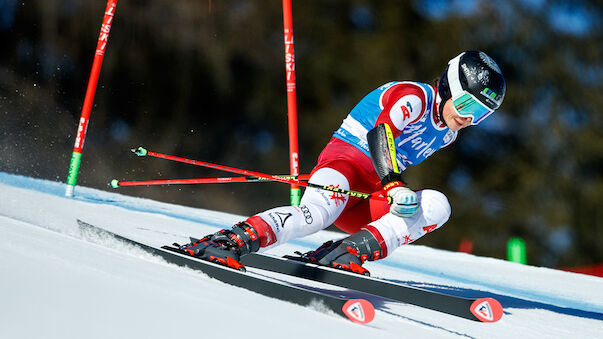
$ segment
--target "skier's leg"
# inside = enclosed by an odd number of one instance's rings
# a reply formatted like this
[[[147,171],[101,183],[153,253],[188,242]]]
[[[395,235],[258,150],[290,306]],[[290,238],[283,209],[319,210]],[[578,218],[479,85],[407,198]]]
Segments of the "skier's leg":
[[[413,242],[426,234],[431,232],[440,227],[449,219],[451,212],[451,208],[447,198],[443,193],[434,190],[426,189],[427,190],[417,191],[417,195],[420,202],[420,207],[418,212],[413,216],[409,218],[404,218],[396,216],[391,213],[386,214],[377,220],[368,224],[365,228],[381,239],[382,257],[384,257],[400,246],[408,244]]]
[[[269,248],[319,231],[329,226],[343,211],[348,201],[347,195],[311,188],[307,188],[301,200],[300,206],[287,206],[277,207],[253,216],[229,229],[222,230],[214,234],[209,235],[194,243],[181,246],[191,255],[205,258],[209,256],[225,260],[239,260],[240,256],[257,251],[261,248]],[[328,167],[324,167],[315,171],[311,177],[310,182],[321,185],[331,185],[345,189],[349,189],[349,184],[347,178],[337,170]]]
[[[347,195],[313,188],[307,188],[303,195],[299,206],[287,206],[277,207],[258,214],[247,221],[253,226],[256,222],[259,222],[258,217],[268,225],[274,237],[274,241],[266,244],[262,247],[272,247],[289,241],[293,239],[303,237],[317,232],[331,225],[343,211],[349,199]],[[349,184],[347,178],[337,170],[325,167],[316,171],[311,177],[309,182],[321,185],[332,185],[344,189],[349,189]]]
[[[268,233],[273,241],[262,243],[262,248],[270,247],[287,242],[293,239],[303,237],[319,231],[334,223],[346,211],[353,209],[361,202],[361,198],[353,198],[340,193],[313,188],[306,188],[299,207],[285,206],[276,208],[260,213],[246,221],[252,225],[258,224],[258,229],[267,230],[263,233]],[[372,176],[354,163],[346,160],[335,160],[331,161],[324,161],[315,168],[309,182],[323,186],[328,185],[344,189],[350,189],[370,192],[380,184],[378,178]]]
[[[374,261],[385,257],[399,246],[412,242],[424,235],[442,226],[448,219],[450,215],[450,206],[447,199],[442,193],[432,190],[425,190],[417,192],[421,207],[417,213],[412,218],[402,218],[386,212],[378,220],[371,222],[355,233],[345,238],[335,242],[331,241],[324,244],[319,248],[304,255],[306,259],[325,265],[339,267],[359,273],[368,274],[368,271],[360,266],[367,260]],[[370,212],[367,206],[360,205],[343,213],[339,221],[349,221],[355,225],[351,216],[364,220],[368,216],[360,214],[366,214]],[[373,208],[373,213],[382,213],[384,208]]]

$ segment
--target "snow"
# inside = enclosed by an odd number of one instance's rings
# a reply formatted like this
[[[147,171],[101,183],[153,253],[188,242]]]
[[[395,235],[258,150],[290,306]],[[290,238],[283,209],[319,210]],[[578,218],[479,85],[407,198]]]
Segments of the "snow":
[[[374,276],[455,295],[471,297],[494,297],[504,306],[505,314],[500,322],[492,324],[480,323],[405,304],[365,295],[377,308],[375,320],[367,325],[359,325],[315,306],[304,307],[273,299],[211,279],[199,272],[172,265],[139,249],[108,239],[101,239],[81,234],[75,222],[78,218],[151,245],[159,245],[186,241],[188,236],[199,237],[231,225],[245,217],[120,195],[108,188],[106,192],[77,186],[75,198],[64,198],[64,184],[19,176],[0,172],[0,338],[157,338],[169,336],[204,337],[215,336],[258,338],[438,338],[594,338],[603,336],[603,279],[585,275],[511,263],[505,261],[411,245],[399,249],[384,260],[365,264]],[[310,250],[339,234],[324,231],[269,250],[274,255],[289,254],[296,250]],[[330,288],[313,282],[305,283],[314,287]],[[347,293],[334,287],[332,293]]]

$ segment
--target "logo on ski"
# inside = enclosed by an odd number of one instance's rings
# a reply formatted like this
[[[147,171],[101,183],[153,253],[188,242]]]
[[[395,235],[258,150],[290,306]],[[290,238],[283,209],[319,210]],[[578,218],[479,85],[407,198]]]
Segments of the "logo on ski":
[[[487,301],[484,301],[478,305],[475,309],[475,312],[479,314],[482,318],[489,321],[493,320],[493,316],[491,307]]]
[[[471,306],[471,311],[480,321],[485,322],[495,322],[499,320],[503,315],[503,311],[502,307],[499,302],[491,298],[482,298],[474,301]]]
[[[354,318],[359,321],[362,322],[365,320],[365,316],[361,306],[359,302],[357,302],[347,307],[346,313]]]
[[[366,300],[362,299],[354,299],[346,302],[342,309],[344,313],[348,318],[354,322],[359,323],[365,324],[370,322],[374,319],[375,313],[374,307],[371,303]]]

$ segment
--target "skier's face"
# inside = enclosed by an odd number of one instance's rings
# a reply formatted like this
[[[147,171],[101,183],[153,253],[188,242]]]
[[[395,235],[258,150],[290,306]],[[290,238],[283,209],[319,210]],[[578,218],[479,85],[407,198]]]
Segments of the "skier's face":
[[[461,117],[456,111],[453,106],[451,98],[444,103],[443,113],[443,117],[446,124],[451,130],[456,131],[471,125],[472,117]]]

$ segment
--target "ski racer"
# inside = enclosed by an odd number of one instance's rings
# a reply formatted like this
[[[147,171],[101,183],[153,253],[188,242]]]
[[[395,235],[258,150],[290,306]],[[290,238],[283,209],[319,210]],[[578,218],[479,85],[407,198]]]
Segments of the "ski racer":
[[[449,145],[455,140],[460,129],[478,124],[500,107],[506,92],[506,84],[498,65],[485,53],[473,50],[464,52],[450,60],[441,77],[432,85],[408,81],[387,83],[372,91],[354,107],[321,153],[308,181],[320,185],[329,185],[348,190],[379,193],[389,198],[390,203],[373,199],[363,199],[314,188],[306,189],[299,205],[278,207],[254,215],[232,227],[207,236],[198,241],[180,247],[191,255],[237,268],[241,256],[278,245],[320,231],[332,224],[351,235],[336,241],[330,241],[302,256],[303,260],[368,275],[368,271],[361,265],[367,260],[380,260],[399,247],[410,243],[442,226],[450,218],[451,208],[445,195],[438,191],[427,189],[415,191],[405,185],[401,174],[408,166],[419,164],[438,150]]]

